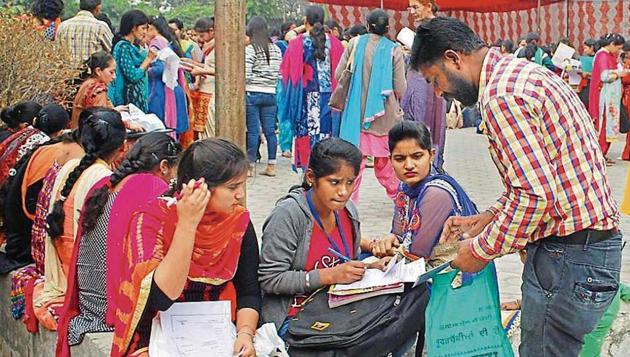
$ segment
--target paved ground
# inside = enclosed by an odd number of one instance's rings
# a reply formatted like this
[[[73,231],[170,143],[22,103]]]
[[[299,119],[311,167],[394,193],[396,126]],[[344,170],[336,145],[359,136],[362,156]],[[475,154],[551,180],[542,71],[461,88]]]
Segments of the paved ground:
[[[481,210],[495,202],[502,189],[502,185],[487,150],[487,139],[481,135],[477,135],[471,128],[447,131],[445,169],[460,182]],[[290,159],[279,158],[278,169],[278,176],[273,178],[258,175],[248,181],[248,205],[252,213],[252,218],[259,234],[265,218],[270,212],[278,198],[287,192],[290,187],[301,182],[301,176],[290,170]],[[366,236],[380,236],[390,229],[393,206],[371,171],[367,170],[361,188],[361,201],[359,206],[362,225],[362,233]],[[502,300],[507,300],[520,296],[522,264],[516,255],[501,257],[497,262]],[[618,161],[608,172],[613,191],[619,203],[625,186],[628,163]],[[627,255],[623,260],[622,280],[630,284],[630,259]],[[610,158],[619,158],[624,143],[616,143],[611,149]],[[622,220],[622,231],[630,235],[630,217],[624,216]],[[258,171],[264,170],[264,164],[258,164]]]

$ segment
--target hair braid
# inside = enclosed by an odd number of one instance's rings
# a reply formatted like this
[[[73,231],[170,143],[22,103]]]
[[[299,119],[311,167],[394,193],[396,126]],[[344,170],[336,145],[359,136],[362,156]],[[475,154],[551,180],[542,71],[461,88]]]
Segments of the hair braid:
[[[139,139],[115,172],[110,177],[108,185],[102,187],[95,191],[85,202],[85,210],[83,216],[82,227],[85,233],[94,229],[97,223],[98,218],[102,215],[110,193],[116,186],[128,176],[141,172],[149,172],[166,159],[170,166],[175,164],[177,156],[181,151],[181,146],[168,136],[161,133],[152,133],[146,135]]]
[[[52,239],[58,238],[60,236],[64,233],[63,224],[65,217],[63,206],[71,191],[83,172],[93,164],[95,163],[98,157],[93,151],[85,155],[81,160],[79,164],[69,175],[61,191],[61,198],[54,203],[53,208],[51,212],[46,219],[48,233]]]

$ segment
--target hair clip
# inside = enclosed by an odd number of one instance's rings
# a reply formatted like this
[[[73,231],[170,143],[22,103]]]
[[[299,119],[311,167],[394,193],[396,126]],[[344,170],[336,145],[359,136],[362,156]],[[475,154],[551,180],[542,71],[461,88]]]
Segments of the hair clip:
[[[152,157],[159,162],[160,160],[158,156],[154,153],[151,153]]]
[[[59,201],[63,203],[64,202],[66,201],[67,197],[66,197],[62,195],[61,194]]]

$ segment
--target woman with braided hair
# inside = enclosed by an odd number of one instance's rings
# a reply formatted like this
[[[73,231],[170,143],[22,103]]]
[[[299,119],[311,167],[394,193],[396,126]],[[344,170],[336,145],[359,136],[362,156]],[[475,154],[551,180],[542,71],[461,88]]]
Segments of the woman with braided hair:
[[[45,243],[45,278],[43,290],[35,288],[33,302],[35,314],[45,328],[56,330],[57,324],[53,315],[61,305],[65,294],[70,261],[79,224],[79,215],[89,191],[98,181],[112,173],[110,165],[123,148],[126,136],[126,131],[119,113],[114,110],[105,108],[91,108],[85,118],[81,132],[81,145],[86,152],[81,160],[71,160],[63,166],[55,182],[51,197],[50,212],[46,220],[48,236]]]
[[[81,214],[79,229],[68,277],[68,284],[63,311],[60,317],[58,332],[57,356],[69,356],[70,346],[80,344],[83,336],[87,333],[112,331],[115,307],[115,293],[120,287],[115,278],[119,279],[122,253],[122,244],[131,214],[141,205],[159,196],[167,191],[169,181],[175,177],[178,157],[182,149],[180,145],[168,135],[163,133],[149,133],[139,139],[118,168],[111,176],[103,178],[91,189]],[[108,306],[112,314],[106,314]]]

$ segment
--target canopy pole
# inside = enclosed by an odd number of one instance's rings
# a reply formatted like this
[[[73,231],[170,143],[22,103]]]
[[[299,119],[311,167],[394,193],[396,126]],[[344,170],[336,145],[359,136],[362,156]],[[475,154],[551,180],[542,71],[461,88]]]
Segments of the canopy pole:
[[[541,0],[538,0],[537,5],[537,31],[541,36]]]
[[[384,9],[384,0],[381,0],[380,3],[380,5],[381,9]]]
[[[246,130],[245,119],[245,73],[243,69],[245,65],[245,45],[244,41],[246,4],[246,0],[215,0],[215,28],[216,44],[215,53],[217,73],[215,77],[216,107],[215,111],[216,131],[216,136],[230,140],[245,152],[245,134]],[[245,206],[245,197],[241,203]]]

